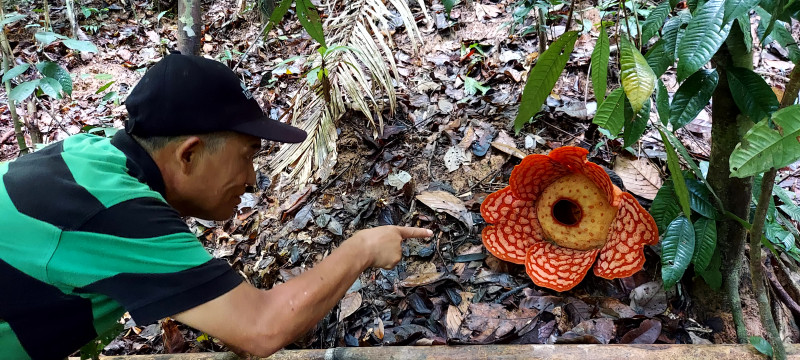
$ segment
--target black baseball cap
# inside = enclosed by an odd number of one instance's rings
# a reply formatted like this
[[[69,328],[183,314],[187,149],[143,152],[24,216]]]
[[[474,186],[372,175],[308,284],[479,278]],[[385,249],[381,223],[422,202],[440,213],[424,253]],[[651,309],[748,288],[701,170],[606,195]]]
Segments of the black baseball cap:
[[[150,136],[174,136],[200,134],[221,131],[232,131],[250,135],[269,140],[288,143],[298,143],[304,141],[307,135],[305,131],[287,124],[268,118],[250,92],[233,71],[220,62],[193,55],[183,55],[176,52],[166,56],[148,70],[126,99],[125,104],[129,114],[126,131],[131,134],[145,137]]]

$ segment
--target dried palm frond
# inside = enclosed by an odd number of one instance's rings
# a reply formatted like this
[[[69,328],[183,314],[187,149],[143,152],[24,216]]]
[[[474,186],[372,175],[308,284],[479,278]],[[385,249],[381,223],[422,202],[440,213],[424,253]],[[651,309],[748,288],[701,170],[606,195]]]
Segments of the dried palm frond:
[[[306,131],[309,137],[302,143],[295,145],[283,145],[271,163],[273,176],[294,165],[290,175],[301,184],[317,179],[324,181],[331,173],[337,159],[336,144],[336,123],[349,108],[360,111],[371,123],[376,134],[383,130],[382,110],[388,105],[392,113],[396,109],[395,83],[401,83],[392,51],[387,41],[392,42],[388,31],[392,15],[386,5],[380,0],[330,0],[325,6],[330,14],[335,9],[344,9],[340,14],[328,18],[323,25],[325,33],[325,41],[330,47],[325,56],[315,53],[308,61],[315,67],[323,65],[327,71],[327,78],[302,87],[293,98],[291,108],[287,115],[291,117],[290,122]],[[423,40],[414,18],[405,0],[388,0],[400,15],[415,50]],[[424,2],[419,0],[424,12]]]

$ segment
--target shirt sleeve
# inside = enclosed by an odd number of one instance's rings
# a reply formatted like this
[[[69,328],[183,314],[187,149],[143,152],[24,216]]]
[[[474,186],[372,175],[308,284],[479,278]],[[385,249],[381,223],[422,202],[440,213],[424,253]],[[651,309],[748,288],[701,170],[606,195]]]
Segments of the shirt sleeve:
[[[48,273],[63,285],[76,287],[76,292],[96,293],[106,295],[122,305],[138,323],[144,324],[185,311],[221,296],[240,284],[242,279],[225,260],[213,258],[191,232],[175,210],[158,198],[143,197],[122,202],[101,211],[75,231],[65,231],[48,266]]]

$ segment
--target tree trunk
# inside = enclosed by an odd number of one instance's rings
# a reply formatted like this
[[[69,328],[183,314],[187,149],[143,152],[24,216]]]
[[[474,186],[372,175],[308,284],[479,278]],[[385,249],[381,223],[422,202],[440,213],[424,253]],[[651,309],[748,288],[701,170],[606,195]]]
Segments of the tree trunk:
[[[719,197],[725,209],[742,219],[748,220],[752,193],[752,178],[731,178],[729,166],[730,155],[745,133],[754,124],[746,117],[741,115],[740,111],[733,101],[729,88],[726,67],[737,66],[752,68],[752,52],[748,52],[735,42],[741,42],[741,32],[738,26],[733,26],[728,40],[714,56],[713,61],[719,74],[719,81],[712,97],[712,126],[710,163],[707,180]],[[717,248],[721,250],[722,262],[721,271],[724,275],[723,284],[726,300],[730,306],[736,327],[738,340],[747,343],[747,334],[743,320],[739,288],[747,230],[734,220],[724,217],[717,222]]]
[[[201,17],[200,0],[178,0],[178,49],[182,54],[191,55],[199,55],[200,49],[201,23],[202,19]]]

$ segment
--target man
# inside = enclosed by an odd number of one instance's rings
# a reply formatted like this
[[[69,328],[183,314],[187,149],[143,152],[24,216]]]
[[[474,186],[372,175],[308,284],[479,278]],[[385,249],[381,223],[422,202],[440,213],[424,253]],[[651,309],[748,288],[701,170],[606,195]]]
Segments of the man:
[[[114,325],[126,309],[140,325],[169,316],[220,339],[231,346],[264,357],[282,348],[316,324],[338,301],[363,270],[369,267],[392,268],[400,259],[403,238],[431,236],[430,230],[407,227],[380,227],[357,232],[311,270],[266,292],[243,281],[224,260],[212,258],[181,219],[182,215],[223,221],[232,215],[244,190],[255,182],[252,158],[261,146],[261,139],[293,143],[304,141],[305,131],[268,119],[236,75],[223,64],[199,57],[171,54],[152,67],[133,90],[125,103],[130,116],[125,131],[120,131],[111,139],[85,134],[76,135],[0,167],[0,359],[62,359]]]

